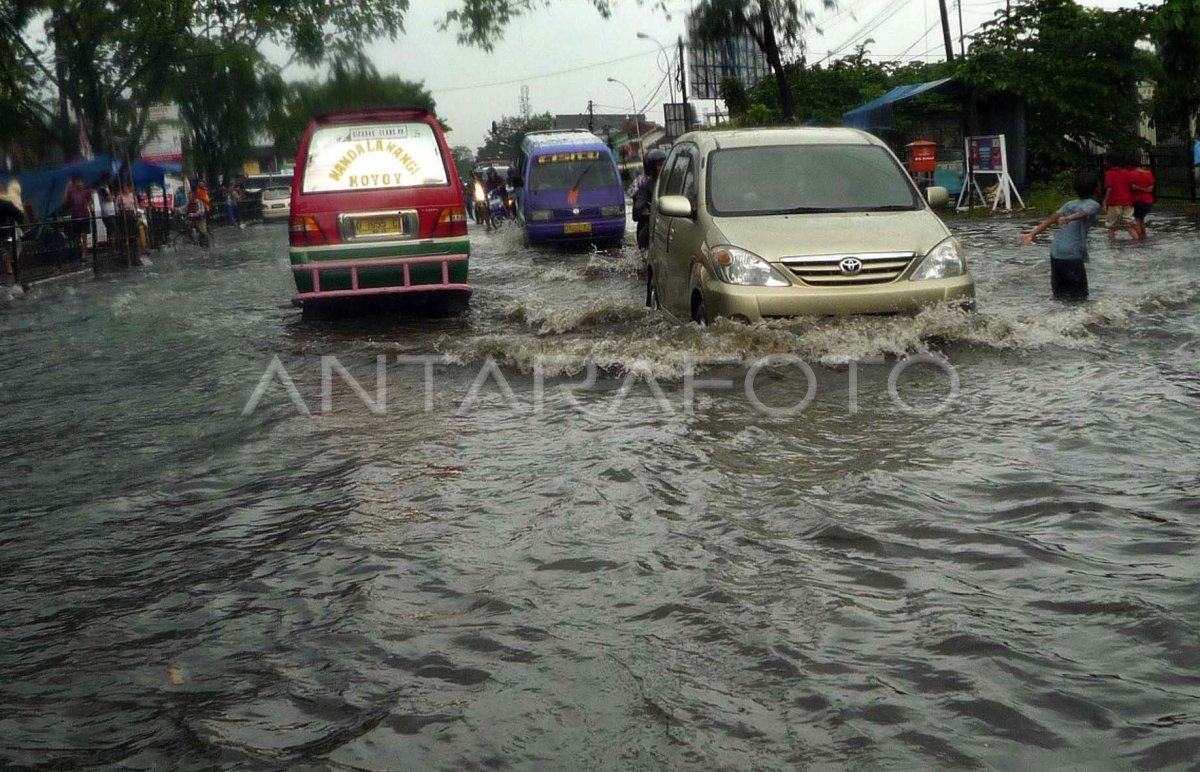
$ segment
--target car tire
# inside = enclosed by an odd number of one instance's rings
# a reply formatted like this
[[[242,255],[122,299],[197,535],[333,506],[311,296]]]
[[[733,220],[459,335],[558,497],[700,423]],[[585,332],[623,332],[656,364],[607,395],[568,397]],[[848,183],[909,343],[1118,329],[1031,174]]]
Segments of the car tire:
[[[645,303],[648,308],[656,311],[661,310],[661,303],[653,271],[647,271],[646,298]]]
[[[694,299],[692,305],[692,321],[702,327],[708,326],[709,320],[706,303],[701,293],[696,300]]]
[[[470,302],[470,295],[465,296],[455,296],[448,299],[441,305],[441,315],[445,317],[457,317],[463,315],[469,310]]]

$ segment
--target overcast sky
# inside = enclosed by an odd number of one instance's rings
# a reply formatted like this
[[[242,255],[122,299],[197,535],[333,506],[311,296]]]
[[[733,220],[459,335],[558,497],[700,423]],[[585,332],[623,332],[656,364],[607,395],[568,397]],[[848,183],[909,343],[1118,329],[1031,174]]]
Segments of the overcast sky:
[[[533,112],[585,113],[589,99],[595,102],[597,112],[631,113],[634,100],[653,122],[663,123],[662,105],[668,98],[658,45],[636,37],[639,31],[652,35],[673,52],[676,40],[685,32],[685,16],[693,4],[687,0],[666,0],[670,16],[634,0],[616,0],[616,10],[605,20],[588,0],[559,0],[514,22],[496,42],[492,53],[458,45],[453,31],[439,32],[435,24],[458,3],[453,0],[417,0],[405,17],[406,34],[396,40],[374,43],[367,51],[380,72],[424,83],[434,96],[439,114],[453,129],[449,142],[477,148],[482,143],[492,120],[519,113],[521,84],[528,85]],[[805,34],[809,62],[849,54],[860,40],[873,39],[869,48],[872,58],[933,61],[944,59],[937,0],[844,0],[831,10],[818,10],[815,29]],[[963,29],[969,34],[1004,6],[1004,0],[962,0]],[[1111,9],[1132,4],[1121,0],[1083,0],[1083,5]],[[958,7],[954,0],[948,0],[956,53],[958,49]],[[714,109],[712,100],[697,103],[701,113]],[[620,85],[606,81],[610,77],[621,80],[631,88],[634,97]],[[288,75],[303,78],[306,73],[295,69]]]

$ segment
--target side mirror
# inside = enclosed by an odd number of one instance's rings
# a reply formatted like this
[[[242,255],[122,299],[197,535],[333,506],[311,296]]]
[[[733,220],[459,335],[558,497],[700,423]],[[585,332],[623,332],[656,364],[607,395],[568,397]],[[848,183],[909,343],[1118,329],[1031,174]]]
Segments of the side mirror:
[[[936,208],[943,208],[949,205],[949,193],[946,188],[938,186],[931,186],[926,189],[926,197],[931,207]]]
[[[691,218],[694,214],[691,203],[687,197],[679,195],[667,195],[661,197],[658,201],[658,213],[662,216]]]

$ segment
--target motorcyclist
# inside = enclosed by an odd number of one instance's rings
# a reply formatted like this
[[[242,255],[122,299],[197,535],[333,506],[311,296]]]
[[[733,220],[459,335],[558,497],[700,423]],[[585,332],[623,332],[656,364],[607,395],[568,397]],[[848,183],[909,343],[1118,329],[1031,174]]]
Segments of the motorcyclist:
[[[645,154],[643,161],[643,172],[630,187],[630,195],[632,199],[632,216],[637,224],[636,237],[638,247],[644,250],[648,248],[650,239],[651,209],[658,177],[666,160],[666,153],[659,149],[654,149]]]
[[[488,207],[489,207],[487,228],[489,231],[499,226],[499,220],[506,216],[508,211],[507,204],[507,191],[504,181],[499,175],[495,167],[489,167],[486,176],[486,186]],[[496,200],[500,202],[499,206],[493,205]]]

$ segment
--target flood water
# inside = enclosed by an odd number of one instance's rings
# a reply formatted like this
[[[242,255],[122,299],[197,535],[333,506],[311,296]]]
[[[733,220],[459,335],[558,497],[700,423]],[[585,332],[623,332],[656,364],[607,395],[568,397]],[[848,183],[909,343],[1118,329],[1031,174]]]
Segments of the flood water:
[[[160,253],[131,275],[49,286],[0,302],[0,462],[0,768],[387,770],[1195,769],[1200,755],[1200,267],[1194,219],[1163,213],[1148,243],[1109,245],[1093,230],[1090,303],[1064,306],[1049,299],[1047,247],[1015,247],[1030,218],[955,221],[979,285],[979,311],[696,328],[645,310],[636,255],[541,254],[521,248],[517,235],[472,233],[472,311],[460,318],[306,320],[291,304],[284,227],[217,231],[217,248]]]

